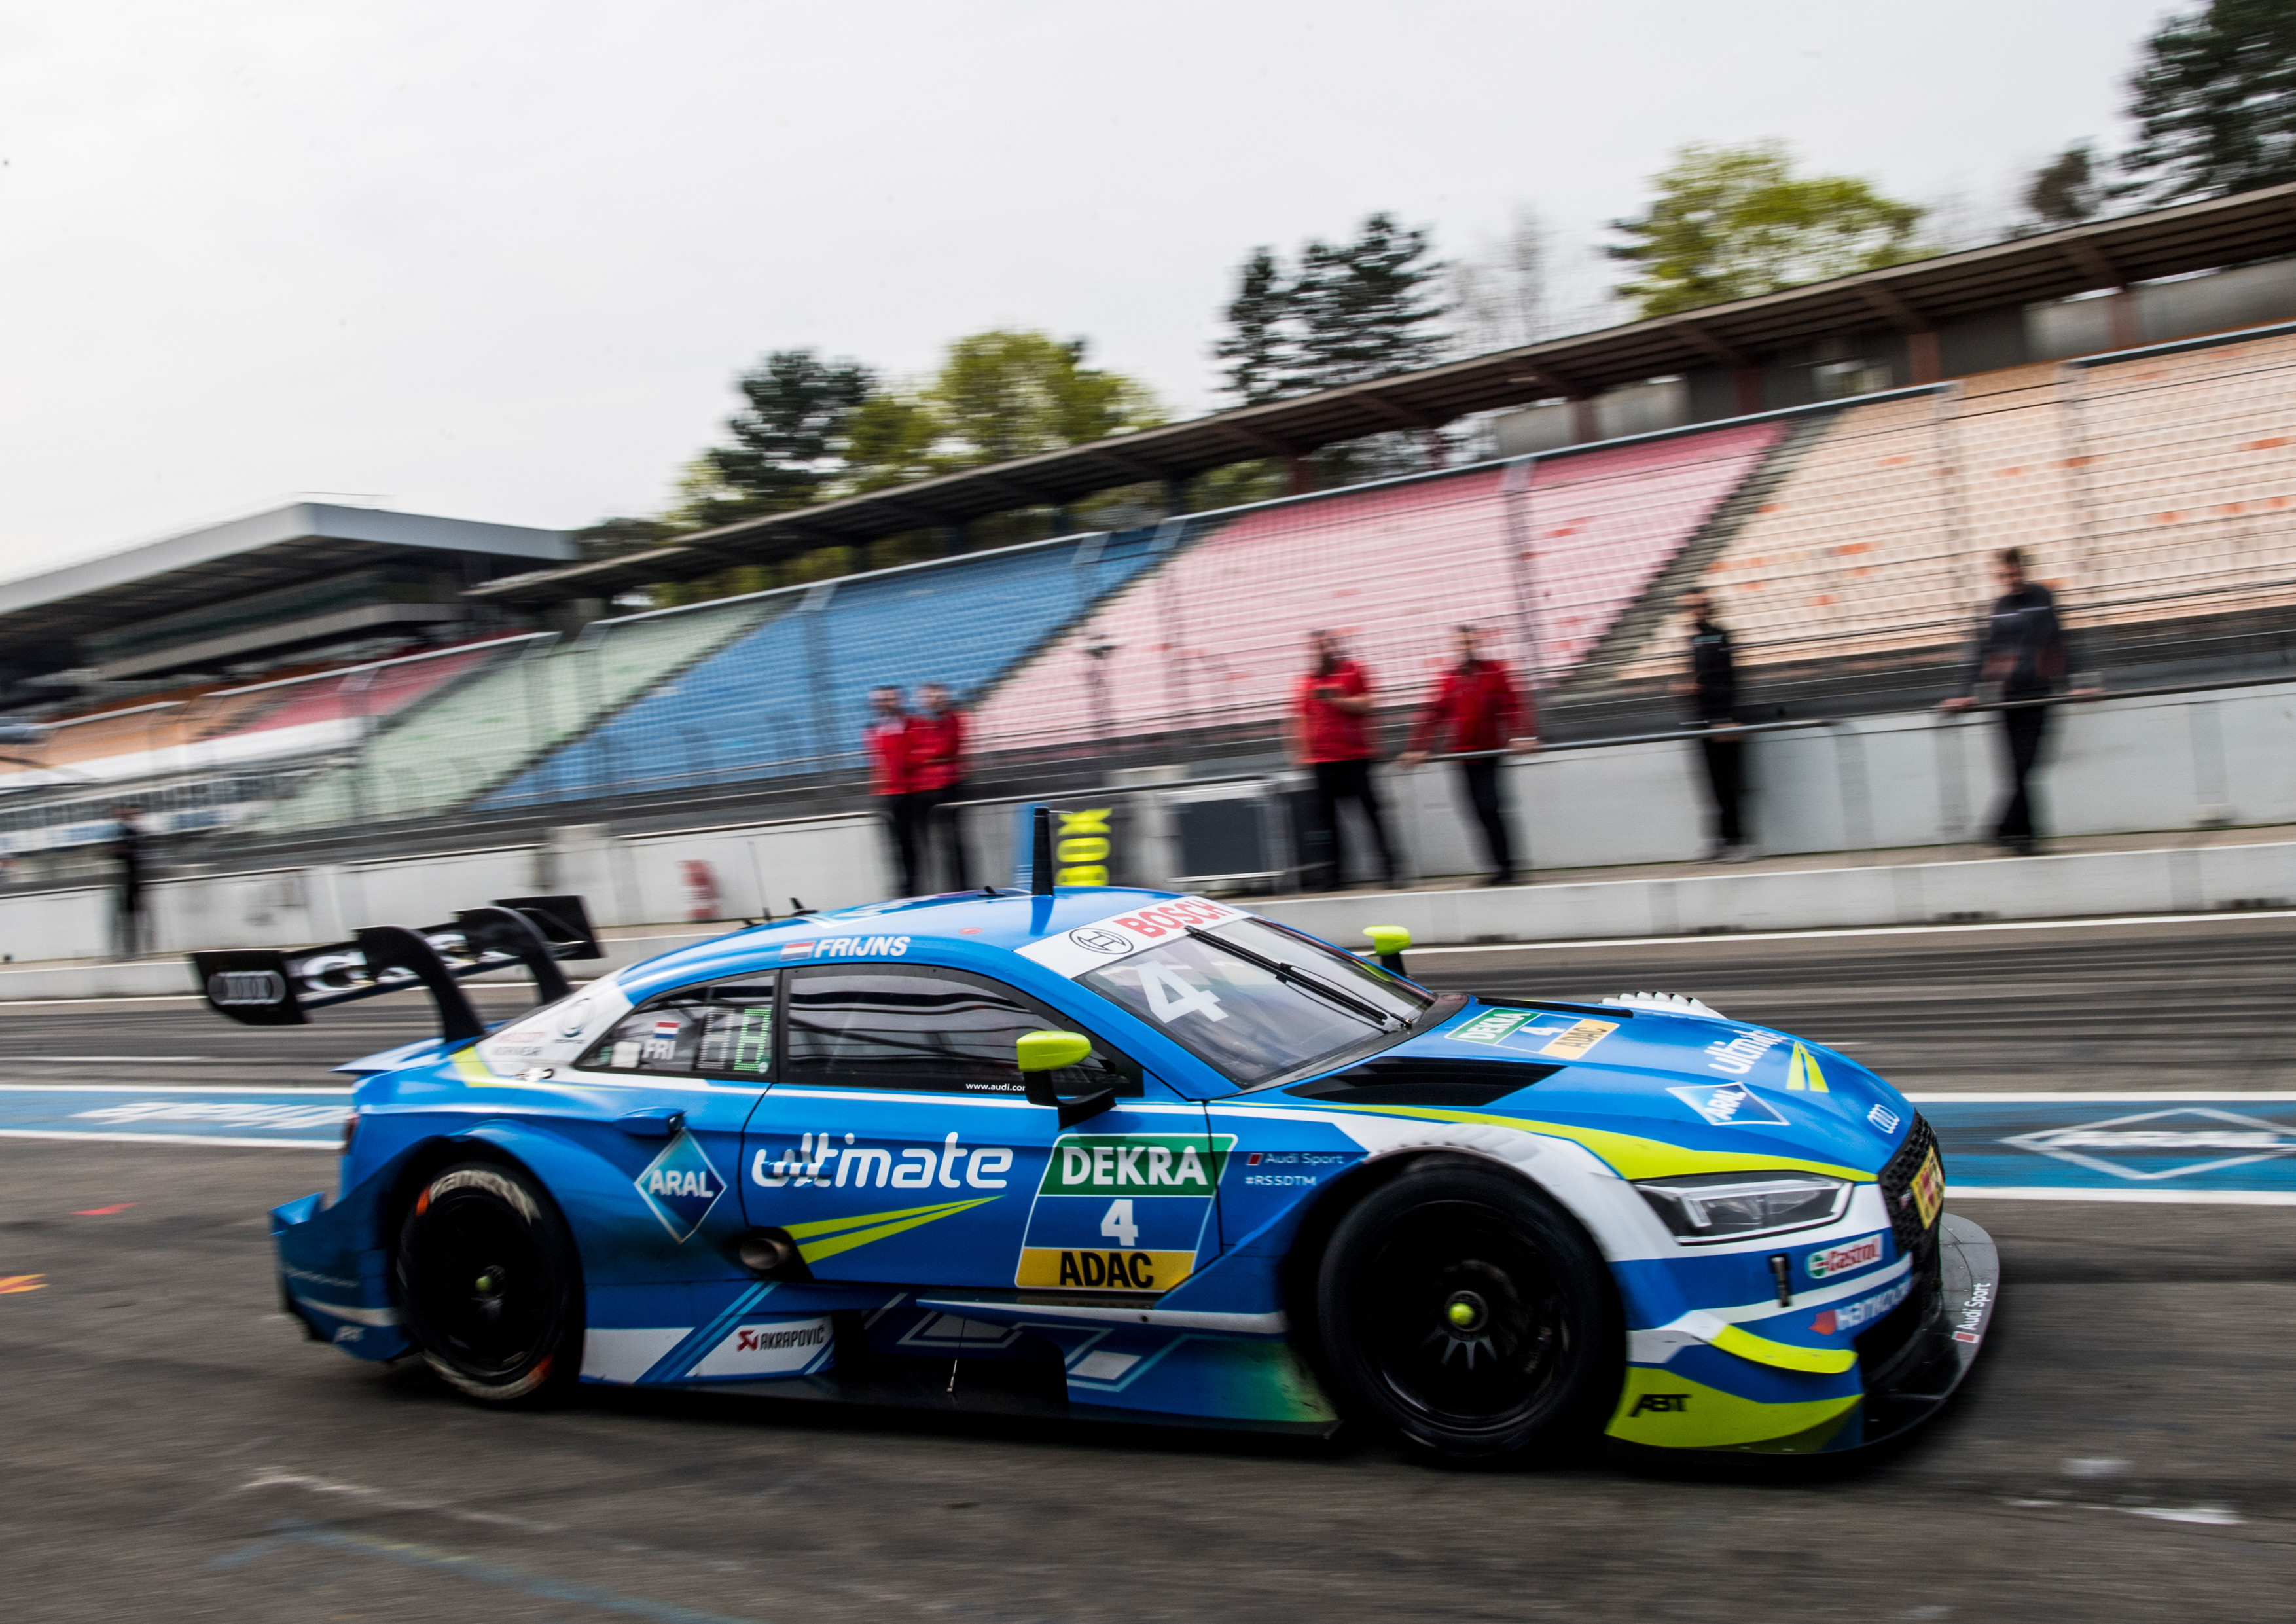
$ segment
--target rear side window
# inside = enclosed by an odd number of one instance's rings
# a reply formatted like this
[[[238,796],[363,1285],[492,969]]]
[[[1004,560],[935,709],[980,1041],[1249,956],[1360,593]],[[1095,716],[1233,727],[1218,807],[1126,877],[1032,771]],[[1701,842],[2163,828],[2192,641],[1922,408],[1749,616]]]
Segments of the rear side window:
[[[964,1093],[1022,1094],[1014,1045],[1025,1032],[1073,1027],[1007,986],[967,972],[912,965],[809,966],[788,972],[783,1082]],[[1056,1087],[1068,1093],[1114,1085],[1120,1094],[1137,1095],[1136,1070],[1120,1056],[1098,1046],[1084,1062],[1055,1076]]]
[[[678,989],[653,998],[617,1022],[578,1063],[585,1069],[685,1077],[696,1075],[758,1082],[770,1076],[775,1001],[775,979],[770,975],[738,979]]]

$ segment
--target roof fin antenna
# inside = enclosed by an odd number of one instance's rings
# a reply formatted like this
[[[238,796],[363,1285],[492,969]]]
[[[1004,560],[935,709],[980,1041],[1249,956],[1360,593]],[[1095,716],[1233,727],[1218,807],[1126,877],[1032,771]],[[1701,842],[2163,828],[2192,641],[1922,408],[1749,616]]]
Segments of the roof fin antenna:
[[[792,896],[790,900],[793,915],[800,915],[808,914],[814,911],[808,907],[799,899]]]
[[[1034,828],[1030,869],[1032,895],[1048,897],[1054,895],[1054,844],[1052,830],[1053,810],[1049,807],[1040,806],[1034,808]]]

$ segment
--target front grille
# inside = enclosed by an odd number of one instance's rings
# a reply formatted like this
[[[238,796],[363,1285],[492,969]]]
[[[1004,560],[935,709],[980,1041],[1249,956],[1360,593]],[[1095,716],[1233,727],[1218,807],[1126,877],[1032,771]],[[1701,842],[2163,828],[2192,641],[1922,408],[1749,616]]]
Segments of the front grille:
[[[1917,1254],[1931,1226],[1924,1224],[1912,1189],[1913,1178],[1929,1153],[1936,1148],[1937,1141],[1932,1128],[1918,1112],[1906,1141],[1879,1175],[1879,1185],[1890,1220],[1898,1254],[1908,1257]]]

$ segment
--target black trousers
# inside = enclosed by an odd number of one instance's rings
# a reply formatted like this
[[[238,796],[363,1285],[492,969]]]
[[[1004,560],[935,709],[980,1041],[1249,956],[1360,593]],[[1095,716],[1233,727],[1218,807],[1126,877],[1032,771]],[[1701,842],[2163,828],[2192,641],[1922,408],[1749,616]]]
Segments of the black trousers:
[[[135,958],[144,949],[147,931],[147,921],[141,886],[123,886],[118,891],[115,921],[118,956],[122,958]]]
[[[921,894],[919,881],[920,814],[916,803],[919,798],[912,792],[880,796],[896,858],[900,897],[914,897]]]
[[[940,790],[913,791],[907,798],[914,806],[915,856],[918,883],[929,889],[932,883],[933,848],[938,844],[948,890],[969,890],[968,870],[963,834],[961,812],[935,813],[944,803],[965,799],[966,788],[961,782]]]
[[[1714,840],[1733,846],[1743,842],[1742,804],[1744,787],[1744,741],[1742,735],[1718,736],[1710,726],[1699,740],[1709,785],[1714,824]]]
[[[1313,763],[1317,828],[1309,831],[1303,862],[1308,884],[1314,889],[1333,889],[1343,883],[1345,843],[1340,814],[1341,802],[1352,801],[1369,827],[1384,882],[1395,883],[1397,869],[1381,808],[1370,775],[1371,761],[1361,759]]]
[[[2004,841],[2022,841],[2035,838],[2029,781],[2041,752],[2053,706],[2033,706],[2002,712],[2012,790],[1996,827],[1995,839]]]
[[[1480,831],[1494,878],[1511,879],[1515,875],[1511,835],[1507,822],[1500,780],[1502,758],[1487,757],[1458,761],[1459,777]]]

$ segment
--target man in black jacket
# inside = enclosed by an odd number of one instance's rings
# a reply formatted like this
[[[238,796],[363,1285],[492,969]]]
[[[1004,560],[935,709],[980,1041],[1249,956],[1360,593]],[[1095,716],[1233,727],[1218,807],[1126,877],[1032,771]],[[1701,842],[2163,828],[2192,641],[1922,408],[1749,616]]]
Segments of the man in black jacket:
[[[1742,828],[1744,740],[1739,727],[1734,651],[1729,632],[1715,620],[1711,595],[1702,588],[1685,593],[1681,603],[1692,620],[1688,645],[1691,671],[1677,686],[1691,701],[1692,725],[1696,726],[1713,809],[1709,861],[1744,861],[1753,854]]]
[[[1995,570],[2003,590],[1980,623],[1966,681],[1970,693],[1944,701],[1946,710],[1964,709],[1974,703],[1979,685],[1997,685],[2000,700],[2012,707],[2002,711],[2012,790],[1994,832],[1993,840],[2016,855],[2032,855],[2037,842],[2028,781],[2042,749],[2053,705],[2019,702],[2043,699],[2062,688],[2069,664],[2068,648],[2052,592],[2045,585],[2028,579],[2026,554],[2013,546],[1997,554]]]

